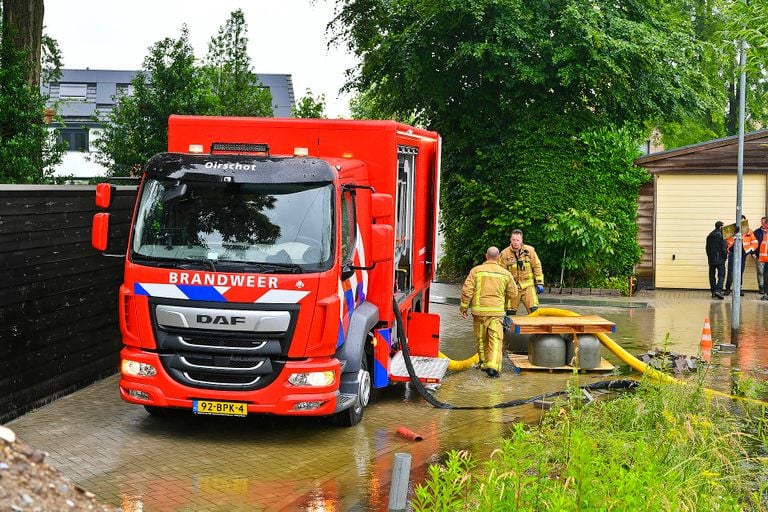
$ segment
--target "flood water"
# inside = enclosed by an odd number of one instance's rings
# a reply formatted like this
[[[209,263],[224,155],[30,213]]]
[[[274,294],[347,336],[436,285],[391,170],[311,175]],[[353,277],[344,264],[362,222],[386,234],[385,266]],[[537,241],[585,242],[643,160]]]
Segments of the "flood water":
[[[181,511],[293,510],[313,512],[348,511],[387,511],[394,454],[405,453],[412,455],[411,484],[423,483],[429,464],[441,461],[449,450],[468,450],[480,458],[488,457],[517,421],[536,422],[543,412],[531,405],[503,409],[451,410],[433,408],[407,384],[396,385],[378,393],[360,425],[343,429],[323,420],[257,417],[242,419],[190,416],[160,419],[147,415],[143,408],[119,401],[115,376],[15,420],[9,425],[25,442],[50,453],[47,461],[103,500],[122,506],[126,512]],[[703,295],[660,293],[630,301],[562,301],[554,297],[543,297],[543,306],[567,309],[585,315],[598,315],[617,324],[612,339],[633,355],[663,346],[684,355],[697,355],[705,317],[710,320],[714,344],[731,342],[731,301],[712,301]],[[564,389],[573,372],[525,371],[519,374],[506,370],[499,379],[489,379],[476,368],[448,374],[434,395],[438,400],[459,406],[491,405]],[[740,334],[735,354],[712,353],[711,386],[728,392],[732,369],[762,376],[768,363],[767,303],[753,299],[742,302]],[[453,359],[465,359],[475,353],[471,319],[460,318],[456,301],[439,297],[439,287],[429,308],[441,316],[441,351]],[[578,376],[580,385],[615,377],[604,373],[583,373]],[[403,426],[423,436],[423,441],[410,441],[396,433]],[[617,366],[621,362],[603,347],[601,356]]]
[[[631,301],[566,300],[544,296],[542,306],[564,309],[584,315],[598,315],[616,324],[616,332],[609,336],[631,354],[636,355],[659,348],[684,355],[700,357],[700,344],[705,318],[709,318],[714,345],[737,342],[735,353],[712,352],[707,386],[720,391],[729,392],[732,371],[738,370],[749,375],[764,375],[768,362],[768,314],[768,303],[757,300],[744,300],[741,304],[741,323],[738,340],[731,336],[731,301],[711,301],[708,296],[690,297],[696,293],[658,292],[648,299],[641,297]],[[433,409],[407,387],[400,391],[394,390],[368,410],[367,416],[402,418],[402,422],[425,434],[425,441],[404,445],[398,450],[412,454],[414,467],[411,480],[422,482],[428,463],[440,461],[446,451],[467,449],[479,457],[488,457],[515,421],[536,422],[543,411],[530,405],[513,408],[474,411]],[[472,369],[448,374],[435,396],[438,400],[455,405],[490,405],[562,390],[574,377],[572,372],[525,371],[518,375],[506,370],[500,380],[489,379],[480,371]],[[441,315],[441,351],[453,359],[463,359],[475,353],[475,344],[471,331],[471,319],[462,319],[458,314],[458,301],[436,296],[430,310]],[[386,511],[387,497],[374,485],[361,498],[355,510]],[[391,458],[389,454],[380,460],[371,460],[370,470],[386,482]],[[605,373],[590,373],[578,375],[578,385],[616,377]],[[614,355],[603,347],[600,354],[624,373],[633,373]],[[333,499],[316,509],[309,502],[303,510],[349,510]]]

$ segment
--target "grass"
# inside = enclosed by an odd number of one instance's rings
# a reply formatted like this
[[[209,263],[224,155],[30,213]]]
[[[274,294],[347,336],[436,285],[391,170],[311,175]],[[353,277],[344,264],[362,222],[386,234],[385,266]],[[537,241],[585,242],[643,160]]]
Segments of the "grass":
[[[585,407],[577,388],[564,400],[545,414],[538,425],[517,424],[487,461],[479,461],[466,451],[449,452],[444,463],[430,466],[426,482],[415,487],[414,511],[709,511],[765,511],[768,459],[763,458],[768,444],[768,423],[762,411],[727,400],[711,400],[705,397],[701,379],[692,386],[673,386],[644,381],[636,391],[623,393],[613,400],[599,400]],[[765,392],[765,385],[754,380],[742,384],[740,392]]]

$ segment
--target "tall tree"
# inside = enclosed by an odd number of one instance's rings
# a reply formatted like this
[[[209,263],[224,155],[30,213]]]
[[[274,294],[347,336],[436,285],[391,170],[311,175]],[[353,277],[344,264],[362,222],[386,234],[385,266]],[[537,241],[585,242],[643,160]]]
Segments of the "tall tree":
[[[765,79],[765,56],[759,56],[766,43],[764,36],[766,2],[751,2],[746,4],[741,0],[688,0],[682,3],[682,10],[692,22],[693,32],[699,43],[699,50],[694,57],[707,81],[713,85],[712,101],[688,112],[682,116],[671,116],[664,115],[650,121],[649,125],[658,126],[663,134],[662,141],[666,149],[702,142],[710,139],[738,133],[738,116],[740,71],[738,61],[738,49],[742,39],[750,40],[750,66],[747,84],[747,131],[768,125],[768,83]]]
[[[313,96],[311,89],[308,88],[305,95],[297,102],[296,106],[292,107],[292,112],[295,118],[325,118],[325,96],[321,94],[317,97]]]
[[[742,42],[746,42],[747,60],[747,88],[746,92],[747,130],[768,126],[768,82],[765,78],[768,72],[768,4],[762,1],[724,0],[723,19],[719,31],[712,36],[721,42],[727,56],[729,93],[727,120],[727,135],[734,135],[738,133],[738,111],[740,72],[737,56]]]
[[[28,73],[27,80],[30,86],[35,87],[39,86],[41,66],[41,50],[44,10],[44,0],[3,0],[3,42],[11,47],[25,55],[28,63]]]
[[[154,44],[144,61],[142,70],[132,79],[133,95],[122,97],[110,115],[110,122],[105,125],[101,135],[94,143],[97,149],[95,160],[109,168],[112,175],[125,176],[139,173],[143,165],[152,155],[167,150],[167,118],[172,114],[205,114],[210,112],[212,107],[211,94],[195,64],[195,58],[188,39],[188,31],[185,24],[178,39],[166,38]]]
[[[459,275],[490,245],[504,243],[512,226],[526,229],[526,240],[545,246],[543,227],[549,217],[572,207],[594,217],[594,200],[610,197],[610,191],[629,204],[620,214],[634,222],[635,185],[647,178],[628,170],[624,180],[592,179],[589,169],[605,169],[603,163],[614,159],[611,148],[593,144],[597,133],[607,141],[618,140],[622,147],[636,147],[631,139],[646,120],[663,116],[672,120],[714,104],[718,84],[702,71],[698,59],[703,49],[694,32],[686,0],[491,0],[428,2],[420,0],[339,0],[339,11],[331,26],[337,43],[346,44],[361,60],[346,87],[371,93],[379,111],[393,112],[404,119],[409,113],[444,136],[443,225],[446,243],[446,264]],[[619,235],[627,251],[617,251],[616,261],[639,254],[630,229]],[[622,152],[622,169],[629,168],[635,151]],[[614,264],[617,271],[630,272],[631,264]],[[545,262],[559,269],[557,257]]]
[[[273,113],[271,92],[260,83],[252,67],[250,58],[247,52],[247,25],[241,9],[232,12],[225,25],[219,28],[218,35],[211,38],[204,68],[205,76],[212,88],[215,101],[212,113],[219,115],[272,117]]]
[[[54,141],[44,123],[45,98],[41,96],[39,84],[43,4],[42,0],[26,1],[6,1],[3,5],[0,51],[0,183],[44,183],[50,180],[55,164],[61,160],[63,147]],[[48,38],[46,46],[53,51],[48,53],[54,65],[61,60],[54,40]]]

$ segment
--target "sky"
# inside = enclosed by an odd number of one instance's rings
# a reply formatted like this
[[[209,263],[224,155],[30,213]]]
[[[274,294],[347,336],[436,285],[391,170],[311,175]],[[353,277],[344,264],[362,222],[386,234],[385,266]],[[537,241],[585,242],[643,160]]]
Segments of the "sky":
[[[183,24],[188,25],[190,42],[198,59],[205,58],[209,41],[227,21],[231,12],[239,8],[243,10],[248,28],[249,54],[255,73],[292,74],[295,96],[297,100],[305,95],[308,87],[314,96],[325,94],[327,116],[331,118],[349,116],[349,94],[340,95],[339,90],[345,82],[345,71],[355,65],[355,57],[338,47],[329,48],[325,25],[332,19],[334,0],[105,0],[45,0],[44,32],[58,41],[62,54],[64,68],[79,69],[139,70],[150,46],[165,37],[178,38]]]

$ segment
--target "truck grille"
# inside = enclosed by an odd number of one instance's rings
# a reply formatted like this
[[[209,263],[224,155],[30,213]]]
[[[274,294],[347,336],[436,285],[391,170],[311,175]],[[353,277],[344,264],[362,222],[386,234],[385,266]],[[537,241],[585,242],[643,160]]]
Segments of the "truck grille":
[[[247,391],[263,388],[275,380],[284,366],[298,313],[298,305],[288,304],[275,309],[275,305],[264,306],[253,304],[227,304],[153,299],[149,302],[159,357],[164,368],[174,380],[186,386],[202,389]],[[203,316],[207,318],[216,317],[225,318],[238,317],[243,325],[235,327],[223,321],[220,329],[217,325],[206,325],[204,329],[194,321]]]

